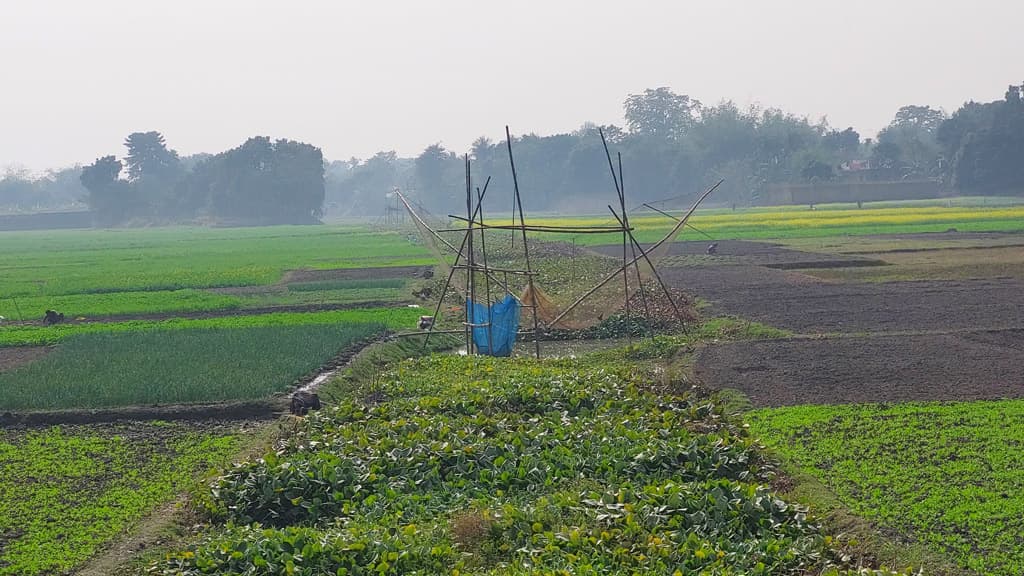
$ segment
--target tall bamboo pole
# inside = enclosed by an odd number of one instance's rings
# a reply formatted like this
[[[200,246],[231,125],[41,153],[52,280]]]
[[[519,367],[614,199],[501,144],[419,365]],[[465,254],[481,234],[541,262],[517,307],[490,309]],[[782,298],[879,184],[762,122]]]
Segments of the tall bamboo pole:
[[[528,274],[528,285],[530,292],[532,301],[535,351],[536,358],[540,358],[539,324],[537,310],[537,300],[529,254],[525,225],[517,176],[512,149],[510,129],[506,126],[507,147],[513,179],[514,187],[515,202],[518,209],[520,224],[522,228],[522,238],[525,262]]]

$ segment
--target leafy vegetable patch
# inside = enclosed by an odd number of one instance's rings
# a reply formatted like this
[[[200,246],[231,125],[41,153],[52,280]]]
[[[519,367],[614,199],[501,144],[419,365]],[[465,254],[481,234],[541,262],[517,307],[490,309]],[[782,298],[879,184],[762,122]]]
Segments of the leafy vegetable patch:
[[[28,576],[65,573],[85,560],[160,503],[191,487],[197,473],[223,466],[238,445],[238,424],[204,424],[137,423],[84,426],[68,426],[37,430],[0,430],[0,575]]]
[[[982,402],[844,406],[807,406],[757,411],[751,414],[753,429],[778,451],[821,479],[851,510],[953,558],[965,567],[982,574],[1007,575],[1024,573],[1024,549],[1019,545],[1024,535],[1024,466],[1019,455],[1024,436],[1024,400]]]
[[[584,573],[804,574],[812,570],[847,570],[830,540],[804,510],[778,499],[763,484],[774,472],[745,430],[725,418],[701,395],[664,397],[648,390],[648,375],[636,365],[603,359],[530,360],[440,356],[400,363],[380,379],[344,384],[344,400],[307,420],[274,453],[231,469],[214,482],[206,506],[225,525],[211,530],[190,549],[170,554],[151,569],[156,574],[315,574]]]

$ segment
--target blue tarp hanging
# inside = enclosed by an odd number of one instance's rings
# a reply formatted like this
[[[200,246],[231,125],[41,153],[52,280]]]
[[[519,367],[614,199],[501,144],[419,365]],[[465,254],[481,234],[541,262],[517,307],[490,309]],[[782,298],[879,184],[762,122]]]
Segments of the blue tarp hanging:
[[[489,307],[483,304],[474,303],[467,299],[467,307],[470,311],[470,323],[475,325],[491,323],[490,328],[484,326],[472,328],[473,341],[479,354],[495,356],[510,356],[515,343],[519,326],[521,306],[514,296],[507,294],[504,299]],[[493,344],[489,341],[489,337],[493,337]]]

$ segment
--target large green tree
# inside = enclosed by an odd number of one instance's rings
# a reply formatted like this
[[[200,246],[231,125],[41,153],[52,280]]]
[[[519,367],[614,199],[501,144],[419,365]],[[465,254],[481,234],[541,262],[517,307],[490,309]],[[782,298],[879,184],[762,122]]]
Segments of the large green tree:
[[[879,133],[873,158],[876,162],[876,167],[892,169],[897,177],[938,177],[942,171],[942,161],[941,148],[937,138],[940,126],[945,121],[945,113],[927,106],[909,105],[900,108],[891,123]]]
[[[672,140],[681,138],[690,126],[692,126],[700,112],[700,103],[686,95],[677,94],[666,86],[653,89],[646,89],[642,94],[630,94],[624,102],[626,125],[632,134]]]
[[[416,190],[419,195],[427,198],[444,199],[457,205],[460,198],[464,203],[464,173],[462,160],[454,153],[445,149],[439,142],[427,147],[415,160],[415,172]]]
[[[150,219],[167,219],[172,220],[187,216],[195,207],[181,201],[179,186],[186,173],[177,152],[167,148],[164,138],[158,131],[132,133],[126,139],[124,144],[128,151],[125,162],[128,180],[136,190],[138,196],[147,205],[146,214]]]
[[[125,160],[128,178],[131,181],[147,178],[158,178],[169,179],[179,177],[181,170],[181,162],[177,152],[168,149],[162,134],[156,131],[131,133],[123,143],[128,150]]]
[[[122,223],[140,212],[140,202],[128,181],[119,178],[124,165],[112,155],[99,158],[93,163],[83,168],[80,177],[81,183],[88,192],[86,199],[97,223],[101,225],[114,225]]]
[[[208,197],[207,211],[211,217],[249,224],[307,224],[317,222],[322,215],[325,195],[324,182],[324,164],[321,150],[308,144],[287,140],[272,141],[267,137],[252,137],[239,147],[214,156],[198,164],[187,185],[190,195],[197,198]]]
[[[1024,88],[1024,84],[1009,86],[1003,100],[982,104],[970,102],[961,107],[938,131],[940,143],[952,156],[948,171],[952,185],[963,194],[1024,194],[1024,99],[1022,95]]]

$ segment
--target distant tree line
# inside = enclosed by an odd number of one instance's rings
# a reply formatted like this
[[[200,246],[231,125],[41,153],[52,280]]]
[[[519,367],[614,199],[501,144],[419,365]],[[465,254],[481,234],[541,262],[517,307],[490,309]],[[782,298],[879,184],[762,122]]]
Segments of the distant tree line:
[[[678,198],[681,203],[721,178],[726,182],[715,196],[719,203],[755,204],[770,184],[834,182],[853,179],[883,181],[933,179],[961,194],[1024,194],[1024,85],[1009,87],[1003,99],[987,103],[967,102],[950,116],[927,105],[904,105],[875,139],[863,137],[851,127],[835,129],[824,119],[815,122],[773,108],[741,108],[729,100],[712,106],[664,87],[631,94],[624,101],[624,126],[587,124],[570,133],[541,136],[534,134],[514,136],[513,145],[524,202],[528,211],[601,210],[615,195],[597,128],[602,128],[614,153],[622,153],[625,187],[632,204]],[[459,211],[464,204],[463,156],[436,142],[413,158],[401,158],[393,151],[382,151],[367,159],[325,161],[319,148],[299,142],[256,137],[227,152],[180,157],[158,132],[136,132],[125,139],[127,154],[121,159],[108,155],[81,169],[66,169],[33,179],[22,171],[10,171],[0,181],[0,211],[27,211],[87,204],[100,224],[161,223],[204,220],[262,224],[318,222],[326,211],[336,216],[382,215],[392,188],[401,187],[429,209],[440,214]],[[488,208],[509,212],[511,178],[505,142],[480,137],[469,150],[477,186],[491,175]]]
[[[862,157],[868,152],[854,129],[834,130],[824,122],[815,123],[775,109],[741,109],[730,101],[708,107],[685,95],[677,94],[664,87],[629,96],[624,103],[625,126],[587,124],[571,133],[542,136],[531,134],[514,137],[513,146],[524,201],[528,210],[603,209],[615,190],[597,128],[602,129],[614,153],[622,153],[625,187],[631,202],[653,201],[675,196],[690,196],[721,178],[727,181],[717,198],[746,203],[754,200],[767,182],[832,180],[839,165]],[[332,162],[327,171],[327,194],[332,210],[380,212],[386,199],[378,191],[399,187],[413,191],[417,199],[431,210],[457,209],[464,201],[463,157],[437,143],[427,147],[417,158],[405,159],[384,151],[365,161]],[[493,176],[488,197],[508,199],[512,181],[505,142],[480,137],[469,152],[479,186],[487,176]]]
[[[625,187],[632,203],[691,197],[719,179],[726,179],[715,198],[722,203],[754,204],[769,184],[834,182],[843,180],[894,181],[933,179],[961,194],[1024,194],[1024,107],[1021,103],[1023,86],[1010,86],[1004,100],[983,104],[969,102],[949,117],[942,111],[923,104],[900,107],[891,123],[874,138],[863,138],[854,128],[833,129],[825,119],[815,122],[776,109],[742,108],[730,101],[710,106],[664,87],[630,95],[624,102],[625,126],[601,126],[612,148],[623,155]],[[464,202],[463,157],[437,143],[427,147],[417,158],[400,158],[393,152],[380,152],[364,162],[354,159],[329,163],[326,184],[329,209],[337,213],[382,213],[388,191],[396,186],[413,192],[418,201],[434,211],[458,211]],[[602,209],[612,196],[613,185],[596,125],[588,124],[571,133],[542,136],[531,134],[514,137],[513,145],[524,202],[530,210]],[[505,144],[481,136],[469,151],[478,185],[489,175],[492,202],[508,201],[511,177]]]
[[[58,170],[49,171],[41,177],[34,177],[27,169],[10,168],[0,178],[0,213],[16,213],[81,209],[85,207],[84,200],[86,192],[79,179],[81,168],[77,166]]]
[[[158,131],[132,133],[124,142],[129,153],[121,160],[107,155],[82,169],[80,181],[87,191],[86,200],[100,225],[115,225],[134,222],[163,223],[205,220],[243,224],[306,224],[318,222],[322,214],[324,199],[324,162],[321,150],[308,144],[285,140],[273,141],[266,137],[252,137],[239,147],[214,155],[207,154],[183,159],[173,150],[167,148],[163,137]]]

